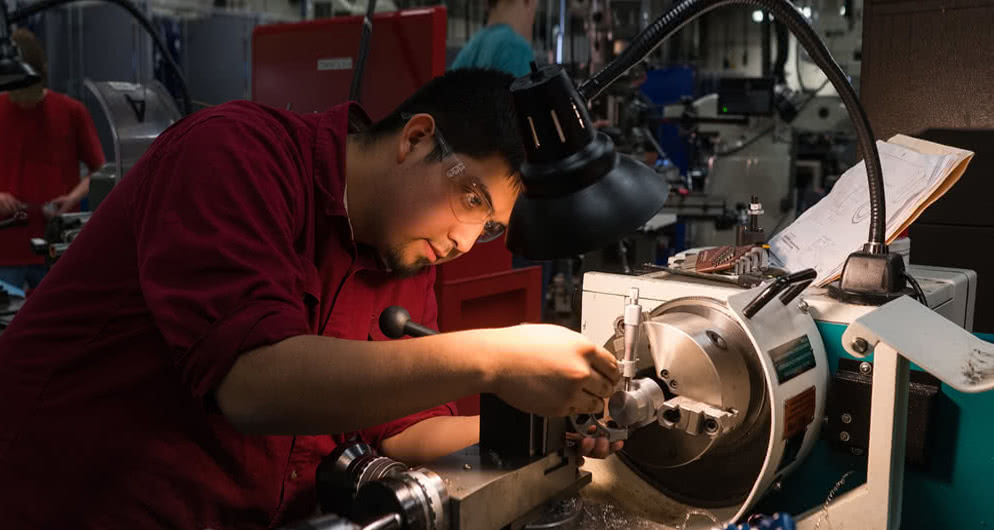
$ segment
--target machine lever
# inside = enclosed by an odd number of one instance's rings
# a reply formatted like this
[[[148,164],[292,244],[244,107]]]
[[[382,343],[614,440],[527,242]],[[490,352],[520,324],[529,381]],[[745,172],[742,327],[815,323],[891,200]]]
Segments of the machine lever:
[[[401,306],[391,306],[383,310],[379,318],[379,325],[381,330],[388,338],[397,339],[404,337],[406,335],[413,337],[421,337],[438,334],[440,332],[412,321],[409,312]]]
[[[767,304],[779,294],[789,287],[794,285],[806,283],[810,284],[817,276],[817,272],[813,269],[809,268],[785,276],[781,276],[777,278],[762,291],[744,308],[743,313],[745,317],[750,319],[754,316]],[[795,294],[792,290],[789,294],[793,295],[786,301],[788,301],[801,292],[798,290]]]

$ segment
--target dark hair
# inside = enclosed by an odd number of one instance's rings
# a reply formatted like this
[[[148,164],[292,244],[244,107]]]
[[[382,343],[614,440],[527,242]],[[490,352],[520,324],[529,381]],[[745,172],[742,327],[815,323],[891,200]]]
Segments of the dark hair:
[[[434,117],[436,125],[454,152],[477,158],[499,156],[507,162],[511,170],[509,177],[516,179],[525,155],[518,129],[510,87],[513,77],[503,72],[486,69],[457,69],[430,81],[404,102],[385,118],[374,124],[365,133],[366,138],[373,140],[401,130],[407,122],[406,116],[419,113],[427,113]],[[442,150],[437,146],[428,158],[442,159]]]
[[[30,31],[24,28],[20,28],[11,33],[11,39],[19,49],[21,54],[22,60],[33,68],[42,78],[43,83],[47,85],[47,59],[43,48],[38,38]]]

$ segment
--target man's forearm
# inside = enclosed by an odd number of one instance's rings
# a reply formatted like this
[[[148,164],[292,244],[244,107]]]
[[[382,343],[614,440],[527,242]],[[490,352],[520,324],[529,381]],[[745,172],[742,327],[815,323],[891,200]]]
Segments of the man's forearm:
[[[216,397],[220,408],[235,425],[244,431],[261,434],[323,434],[347,432],[382,423],[468,395],[492,390],[494,370],[487,358],[494,358],[477,332],[461,332],[401,341],[356,341],[314,336],[294,337],[240,356],[217,390]]]
[[[398,434],[383,441],[381,449],[384,455],[412,466],[426,463],[479,442],[480,416],[439,416],[426,419],[415,424]]]
[[[79,183],[68,195],[75,203],[79,203],[88,193],[90,181],[90,177],[86,176],[81,179]]]

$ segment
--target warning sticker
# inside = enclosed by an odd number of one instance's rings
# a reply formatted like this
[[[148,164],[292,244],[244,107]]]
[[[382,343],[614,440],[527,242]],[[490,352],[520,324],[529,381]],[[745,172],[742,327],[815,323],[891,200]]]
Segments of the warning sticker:
[[[768,351],[775,366],[778,382],[783,383],[815,367],[816,363],[813,350],[806,334]]]
[[[353,67],[353,62],[351,57],[342,57],[340,58],[329,58],[319,59],[317,62],[317,71],[340,70],[351,70]]]
[[[790,398],[785,401],[785,418],[783,435],[783,439],[787,440],[793,436],[803,432],[806,428],[814,419],[814,415],[816,404],[816,388],[813,386]]]

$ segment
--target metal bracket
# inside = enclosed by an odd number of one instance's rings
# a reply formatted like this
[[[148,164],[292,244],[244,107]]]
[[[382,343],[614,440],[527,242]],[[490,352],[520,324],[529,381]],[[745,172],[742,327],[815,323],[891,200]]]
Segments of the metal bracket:
[[[664,428],[680,430],[694,436],[705,435],[713,438],[726,431],[731,427],[733,418],[737,415],[737,411],[727,411],[684,396],[677,396],[665,402],[659,410],[658,417],[659,424]]]
[[[876,309],[853,322],[843,334],[843,343],[849,353],[859,358],[874,353],[869,444],[866,483],[842,495],[833,504],[808,511],[798,522],[798,529],[817,529],[825,518],[830,518],[834,528],[842,530],[870,528],[882,530],[898,530],[901,524],[910,363],[915,363],[954,389],[967,393],[978,393],[994,389],[994,345],[983,341],[907,296],[903,296]]]

